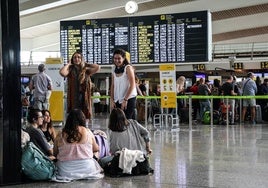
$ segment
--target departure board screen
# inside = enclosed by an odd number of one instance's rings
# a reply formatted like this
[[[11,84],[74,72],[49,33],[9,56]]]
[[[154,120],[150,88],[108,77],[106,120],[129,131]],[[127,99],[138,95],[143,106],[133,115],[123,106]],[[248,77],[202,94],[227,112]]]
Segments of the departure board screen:
[[[82,51],[85,61],[104,65],[112,63],[112,59],[113,51],[118,48],[122,48],[130,53],[131,61],[132,64],[176,63],[187,62],[196,62],[209,61],[211,52],[209,47],[211,42],[211,31],[209,28],[211,25],[210,13],[207,11],[201,11],[197,12],[144,16],[100,19],[61,21],[60,26],[60,38],[61,54],[66,64],[75,51]]]

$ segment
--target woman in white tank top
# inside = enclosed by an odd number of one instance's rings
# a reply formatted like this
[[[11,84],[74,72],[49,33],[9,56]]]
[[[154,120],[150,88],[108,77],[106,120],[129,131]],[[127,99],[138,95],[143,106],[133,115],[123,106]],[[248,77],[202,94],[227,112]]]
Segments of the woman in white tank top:
[[[135,75],[133,67],[130,65],[129,60],[129,53],[128,53],[122,49],[118,49],[114,51],[113,58],[113,62],[115,66],[113,67],[112,72],[111,94],[110,102],[111,106],[111,110],[116,107],[121,108],[125,112],[127,119],[134,119],[136,104],[136,99],[137,93],[135,81]]]

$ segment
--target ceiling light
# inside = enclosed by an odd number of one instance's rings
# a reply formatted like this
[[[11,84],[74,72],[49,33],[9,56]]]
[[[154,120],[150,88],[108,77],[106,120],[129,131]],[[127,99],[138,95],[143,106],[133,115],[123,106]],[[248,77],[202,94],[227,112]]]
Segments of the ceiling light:
[[[62,0],[58,1],[55,1],[57,2],[50,3],[43,5],[28,9],[21,11],[20,12],[20,16],[24,16],[30,14],[31,14],[42,11],[53,8],[61,6],[72,3],[79,1],[80,0]]]

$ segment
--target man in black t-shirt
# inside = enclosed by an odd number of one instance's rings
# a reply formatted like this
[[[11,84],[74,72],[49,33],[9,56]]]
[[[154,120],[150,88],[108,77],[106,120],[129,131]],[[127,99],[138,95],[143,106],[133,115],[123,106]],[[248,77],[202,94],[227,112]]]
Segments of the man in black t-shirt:
[[[235,96],[238,94],[234,92],[233,77],[231,74],[227,79],[227,81],[222,85],[221,89],[224,96]],[[230,99],[229,97],[228,101],[228,105],[230,105],[232,113],[231,124],[234,124],[235,110],[235,99]],[[227,99],[223,100],[226,101],[223,103],[227,104]]]

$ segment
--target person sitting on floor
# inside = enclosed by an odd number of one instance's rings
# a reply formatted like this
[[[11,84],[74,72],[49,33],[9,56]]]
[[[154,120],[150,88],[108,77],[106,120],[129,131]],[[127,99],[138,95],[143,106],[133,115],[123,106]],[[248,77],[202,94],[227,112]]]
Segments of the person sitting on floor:
[[[56,164],[58,171],[55,178],[52,180],[57,181],[69,181],[81,179],[99,179],[105,177],[102,173],[103,170],[98,163],[93,157],[93,152],[99,151],[99,148],[96,142],[93,134],[86,126],[86,117],[80,109],[72,109],[67,118],[66,123],[63,129],[58,133],[54,143],[54,152],[57,157],[57,161]]]
[[[149,131],[140,124],[135,120],[126,118],[124,111],[119,108],[114,108],[111,112],[109,119],[109,122],[108,127],[110,131],[109,135],[110,149],[111,156],[105,157],[103,158],[99,161],[102,167],[105,167],[113,158],[116,152],[120,151],[124,148],[127,148],[129,150],[138,150],[142,151],[145,155],[153,153],[152,152],[152,150],[150,146],[150,136]]]
[[[49,110],[42,110],[42,113],[44,118],[43,123],[39,128],[41,129],[45,136],[47,140],[47,142],[52,143],[54,143],[56,136],[56,132],[53,126],[51,118],[51,114]]]
[[[55,158],[53,155],[53,150],[52,146],[48,143],[45,136],[41,130],[39,128],[43,123],[44,118],[41,111],[38,109],[30,109],[29,112],[27,119],[30,124],[26,129],[26,131],[29,135],[30,137],[30,141],[34,143],[40,150],[52,160],[56,159]]]

